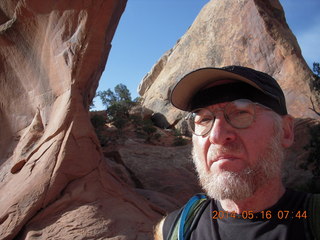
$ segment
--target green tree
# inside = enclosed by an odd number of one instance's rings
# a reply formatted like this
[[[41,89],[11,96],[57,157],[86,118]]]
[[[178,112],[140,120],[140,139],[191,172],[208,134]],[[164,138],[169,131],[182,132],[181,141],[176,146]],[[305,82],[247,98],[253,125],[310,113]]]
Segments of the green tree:
[[[117,104],[128,105],[132,105],[133,102],[131,98],[131,94],[127,87],[123,84],[119,84],[115,86],[114,91],[113,91],[109,89],[105,91],[99,91],[97,94],[97,96],[99,96],[101,100],[103,105],[107,108],[108,108],[113,105]]]
[[[114,91],[113,91],[109,89],[105,91],[100,91],[96,94],[101,98],[102,103],[106,108],[106,110],[108,118],[108,122],[112,122],[118,129],[122,129],[129,120],[129,112],[130,108],[134,105],[134,102],[132,101],[130,92],[127,87],[123,84],[119,84],[115,86]]]
[[[124,84],[119,84],[117,85],[116,85],[114,89],[115,91],[116,97],[119,102],[132,102],[131,95],[131,94],[128,89]]]

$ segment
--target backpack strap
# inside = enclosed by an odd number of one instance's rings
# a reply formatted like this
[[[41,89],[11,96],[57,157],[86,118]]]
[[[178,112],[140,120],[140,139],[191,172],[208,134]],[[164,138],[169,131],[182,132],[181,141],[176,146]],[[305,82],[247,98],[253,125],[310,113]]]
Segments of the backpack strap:
[[[319,240],[320,240],[320,194],[314,194],[311,198],[309,204],[309,212],[311,213],[308,219],[309,219],[309,224],[311,228],[312,233],[314,237],[314,239]]]
[[[198,194],[194,196],[187,202],[187,203],[180,211],[178,215],[170,229],[167,240],[188,240],[192,232],[196,226],[200,218],[202,213],[209,203],[210,201],[205,194]]]

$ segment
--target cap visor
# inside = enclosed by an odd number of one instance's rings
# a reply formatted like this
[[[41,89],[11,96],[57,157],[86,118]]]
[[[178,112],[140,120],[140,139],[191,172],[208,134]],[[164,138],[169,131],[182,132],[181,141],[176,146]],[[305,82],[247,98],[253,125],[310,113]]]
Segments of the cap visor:
[[[221,80],[232,80],[241,81],[247,83],[260,90],[263,91],[259,86],[250,80],[237,74],[232,73],[226,70],[219,68],[201,68],[187,74],[183,77],[181,79],[174,87],[171,94],[171,103],[178,109],[186,111],[190,110],[190,103],[194,95],[200,90],[211,84]]]

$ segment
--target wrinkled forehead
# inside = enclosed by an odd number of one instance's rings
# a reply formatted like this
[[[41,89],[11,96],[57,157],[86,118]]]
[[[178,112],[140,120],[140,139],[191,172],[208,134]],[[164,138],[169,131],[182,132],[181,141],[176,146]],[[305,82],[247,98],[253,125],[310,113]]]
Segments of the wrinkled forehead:
[[[252,104],[253,105],[257,104],[248,99],[244,98],[242,99],[238,99],[231,101],[214,104],[208,106],[203,109],[207,109],[211,111],[217,111],[222,110],[226,108],[230,110],[235,109],[233,110],[238,109],[238,110],[252,108]]]

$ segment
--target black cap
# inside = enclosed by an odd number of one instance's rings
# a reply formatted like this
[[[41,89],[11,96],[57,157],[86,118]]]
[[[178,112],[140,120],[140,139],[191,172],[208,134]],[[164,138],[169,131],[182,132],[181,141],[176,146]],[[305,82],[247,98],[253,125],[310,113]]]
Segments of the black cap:
[[[267,74],[247,67],[237,66],[225,66],[227,67],[217,68],[210,67],[197,69],[187,74],[179,80],[172,90],[170,100],[173,105],[180,110],[189,111],[199,107],[203,107],[214,104],[224,102],[231,101],[242,98],[248,99],[262,104],[270,108],[281,115],[286,115],[287,113],[285,97],[281,88],[275,79]]]

